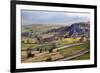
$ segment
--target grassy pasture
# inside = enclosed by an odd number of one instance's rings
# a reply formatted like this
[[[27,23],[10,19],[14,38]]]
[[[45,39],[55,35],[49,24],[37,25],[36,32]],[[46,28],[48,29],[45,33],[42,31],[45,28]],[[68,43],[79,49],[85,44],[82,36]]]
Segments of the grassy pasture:
[[[47,53],[44,52],[40,53],[42,55],[36,56],[25,61],[23,61],[24,63],[31,62],[39,62],[46,61],[49,57],[50,59],[50,57],[54,59],[52,60],[53,62],[56,58],[56,57],[53,56],[57,56],[57,59],[63,58],[64,57],[68,57],[76,52],[78,52],[82,50],[87,49],[89,48],[89,44],[87,43],[86,43],[79,45],[70,47],[68,48],[64,48],[57,51],[59,52],[54,52],[48,53],[50,52],[46,51]],[[88,53],[79,57],[77,57],[71,60],[80,60],[89,59],[89,55],[91,54]]]
[[[74,58],[71,60],[85,60],[90,59],[90,52],[87,53],[79,57]]]
[[[64,38],[60,40],[57,41],[58,48],[59,47],[66,45],[71,44],[72,44],[79,41],[80,37],[76,37],[78,38],[73,39],[75,38]]]
[[[63,56],[67,57],[71,55],[76,52],[86,49],[88,49],[88,46],[90,45],[86,44],[80,44],[82,45],[73,46],[68,48],[60,49],[59,51]]]
[[[58,55],[58,59],[60,55],[60,57],[64,57],[58,53],[60,52],[54,52],[50,53],[46,52],[43,52],[42,55],[31,58],[25,61],[23,61],[24,63],[31,62],[41,62],[45,61],[49,58],[51,58],[51,60],[54,59],[52,60],[56,59],[51,57],[56,56]],[[57,57],[56,58],[57,60]]]

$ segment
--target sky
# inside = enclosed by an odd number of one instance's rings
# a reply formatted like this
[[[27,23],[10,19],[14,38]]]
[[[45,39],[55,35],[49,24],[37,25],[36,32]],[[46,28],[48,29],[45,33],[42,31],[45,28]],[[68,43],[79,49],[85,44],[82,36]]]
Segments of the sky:
[[[62,12],[48,11],[42,11],[28,10],[21,10],[21,17],[22,25],[38,24],[54,24],[65,25],[69,25],[73,23],[80,22],[86,22],[90,20],[90,14],[88,13],[83,13],[69,12]]]

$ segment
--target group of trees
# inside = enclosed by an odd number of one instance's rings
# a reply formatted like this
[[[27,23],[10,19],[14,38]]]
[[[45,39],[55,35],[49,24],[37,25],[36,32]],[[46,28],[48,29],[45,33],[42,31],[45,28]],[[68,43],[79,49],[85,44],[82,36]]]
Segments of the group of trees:
[[[27,48],[26,52],[27,50],[27,57],[34,57],[34,54],[31,52],[35,51],[39,51],[39,53],[46,52],[44,51],[49,51],[49,53],[53,52],[54,51],[52,50],[56,48],[56,44],[54,43],[52,43],[48,45],[44,45],[33,48]]]
[[[54,49],[57,47],[55,43],[52,43],[43,45],[37,47],[36,50],[42,52],[46,51],[53,52],[53,48]]]
[[[83,37],[82,35],[79,41],[81,42],[88,41],[88,37],[87,37],[83,35]]]
[[[21,41],[21,43],[26,44],[33,44],[33,41],[29,39],[25,39]]]

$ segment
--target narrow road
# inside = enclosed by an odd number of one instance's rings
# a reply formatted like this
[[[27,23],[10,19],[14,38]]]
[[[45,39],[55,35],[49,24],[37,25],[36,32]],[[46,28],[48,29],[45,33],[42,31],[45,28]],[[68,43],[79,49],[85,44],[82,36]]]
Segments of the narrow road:
[[[56,61],[66,61],[80,56],[85,54],[86,53],[90,51],[89,49],[84,49],[86,50],[83,50],[72,55],[68,57],[58,60]]]

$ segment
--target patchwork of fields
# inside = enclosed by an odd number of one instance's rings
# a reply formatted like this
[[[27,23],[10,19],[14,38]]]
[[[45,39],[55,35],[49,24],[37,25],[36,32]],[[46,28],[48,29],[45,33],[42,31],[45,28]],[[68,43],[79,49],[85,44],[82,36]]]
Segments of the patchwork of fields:
[[[86,50],[87,46],[84,46],[87,44],[81,44],[83,45],[79,45],[66,48],[60,49],[60,50],[49,53],[48,51],[40,53],[36,53],[35,57],[32,57],[22,61],[25,63],[30,62],[36,62],[47,61],[56,61],[64,58],[69,57],[75,54],[76,53],[83,51],[81,50]],[[89,50],[87,54],[87,52],[81,56],[75,58],[69,59],[72,60],[85,60],[89,59]],[[87,50],[88,50],[88,49],[87,48]],[[48,59],[49,59],[50,60],[48,60]]]
[[[84,34],[78,33],[80,34],[76,33],[73,33],[72,36],[69,36],[70,31],[65,31],[65,26],[58,26],[54,25],[50,26],[44,25],[35,25],[37,24],[28,26],[22,26],[22,32],[21,49],[21,61],[22,63],[39,62],[57,61],[61,61],[74,60],[89,60],[90,58],[90,39],[88,35],[84,33]],[[74,30],[75,32],[75,29]]]

